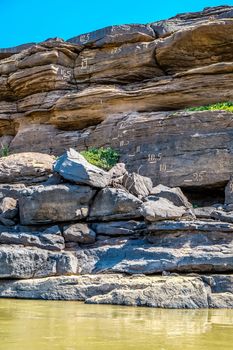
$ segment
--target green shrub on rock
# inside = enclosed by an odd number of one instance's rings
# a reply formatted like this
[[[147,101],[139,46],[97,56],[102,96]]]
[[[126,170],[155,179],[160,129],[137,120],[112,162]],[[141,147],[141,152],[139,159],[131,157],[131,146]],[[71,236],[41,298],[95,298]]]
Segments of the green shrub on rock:
[[[187,111],[204,111],[211,110],[209,111],[224,110],[233,113],[233,102],[225,102],[221,103],[211,104],[210,105],[195,107],[188,108]]]
[[[80,152],[88,162],[96,166],[105,170],[110,170],[118,161],[120,156],[118,151],[115,150],[109,147],[107,148],[100,147],[102,148],[91,148],[85,151]]]

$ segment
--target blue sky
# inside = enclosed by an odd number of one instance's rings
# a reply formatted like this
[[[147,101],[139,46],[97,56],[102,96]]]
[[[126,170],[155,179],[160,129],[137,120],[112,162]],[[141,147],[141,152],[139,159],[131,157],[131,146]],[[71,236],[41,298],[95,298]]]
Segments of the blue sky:
[[[0,47],[9,47],[32,41],[38,42],[53,37],[60,37],[66,39],[83,33],[101,28],[105,26],[118,24],[141,23],[146,23],[170,17],[182,12],[198,11],[204,7],[221,5],[225,4],[229,5],[233,5],[233,1],[201,0],[166,0],[162,1],[150,0],[54,0],[0,0]]]

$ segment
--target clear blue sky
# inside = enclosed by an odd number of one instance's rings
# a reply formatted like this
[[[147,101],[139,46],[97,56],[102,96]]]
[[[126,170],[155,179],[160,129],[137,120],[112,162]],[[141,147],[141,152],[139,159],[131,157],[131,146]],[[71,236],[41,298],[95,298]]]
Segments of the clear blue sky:
[[[182,12],[198,11],[204,7],[221,5],[225,4],[229,5],[233,5],[233,1],[201,0],[165,0],[161,1],[151,0],[52,0],[0,0],[0,47],[9,47],[32,41],[38,42],[56,36],[65,39],[110,25],[136,23],[146,23],[170,17]]]

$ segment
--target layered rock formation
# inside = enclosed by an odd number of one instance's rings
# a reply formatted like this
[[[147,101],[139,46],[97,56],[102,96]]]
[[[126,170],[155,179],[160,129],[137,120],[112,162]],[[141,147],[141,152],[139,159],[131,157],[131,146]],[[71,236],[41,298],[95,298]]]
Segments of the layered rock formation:
[[[75,150],[69,150],[52,164],[44,162],[41,154],[41,167],[47,171],[47,179],[36,185],[37,177],[29,184],[26,175],[34,173],[39,164],[30,160],[40,158],[38,153],[20,153],[4,158],[0,162],[0,179],[5,179],[4,175],[9,172],[8,162],[13,158],[12,175],[9,179],[10,184],[0,184],[1,209],[0,222],[0,280],[0,296],[5,297],[36,298],[82,300],[92,303],[109,303],[131,305],[177,308],[222,307],[233,307],[232,278],[231,273],[233,269],[233,230],[231,204],[219,205],[195,210],[179,188],[170,188],[163,185],[153,187],[151,180],[135,173],[129,174],[122,164],[118,164],[108,172],[102,170],[90,164]],[[25,184],[21,183],[22,179],[26,179]],[[186,274],[180,277],[178,273]]]
[[[233,100],[233,72],[233,7],[221,6],[196,13],[179,15],[171,19],[143,25],[127,25],[110,27],[67,40],[53,39],[40,43],[0,50],[0,141],[3,153],[9,151],[11,155],[0,160],[0,278],[10,281],[0,280],[0,296],[82,300],[88,302],[167,307],[233,307],[232,286],[233,256],[233,198],[232,185],[233,163],[233,114],[229,111],[191,111],[186,108]],[[73,150],[63,153],[71,147],[79,151],[92,147],[110,146],[119,151],[122,164],[108,172],[91,165]]]

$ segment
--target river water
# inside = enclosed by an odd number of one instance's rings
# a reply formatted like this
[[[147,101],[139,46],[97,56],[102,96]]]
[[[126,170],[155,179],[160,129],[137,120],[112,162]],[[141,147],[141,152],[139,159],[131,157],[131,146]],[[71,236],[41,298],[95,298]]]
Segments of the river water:
[[[132,350],[181,350],[233,350],[233,310],[170,310],[100,305],[87,305],[77,302],[49,301],[31,301],[4,299],[0,299],[0,350],[7,350]]]

